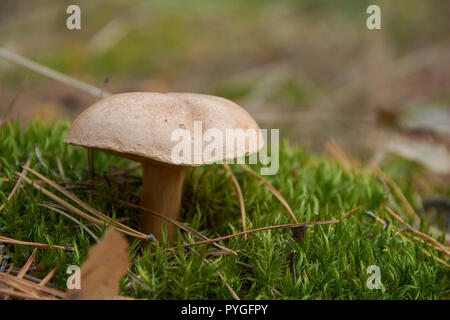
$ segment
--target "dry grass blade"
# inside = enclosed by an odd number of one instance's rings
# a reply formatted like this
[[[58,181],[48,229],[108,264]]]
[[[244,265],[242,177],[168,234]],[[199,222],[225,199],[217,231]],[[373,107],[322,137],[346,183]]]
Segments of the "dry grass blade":
[[[134,233],[142,238],[146,238],[148,236],[125,225],[120,223],[106,215],[95,209],[91,207],[80,199],[75,195],[59,185],[50,179],[39,173],[34,170],[24,166],[23,168],[39,178],[63,194],[83,208],[99,218],[104,219],[112,223],[112,224],[129,232]]]
[[[359,206],[355,208],[350,210],[342,215],[341,217],[341,221],[342,221],[352,214],[353,213],[359,210],[360,208],[361,210],[361,206]]]
[[[25,264],[20,270],[18,274],[17,273],[17,278],[21,279],[25,276],[32,264],[35,258],[37,252],[37,248],[35,248]],[[8,295],[6,295],[4,299],[5,300],[9,300],[10,296]]]
[[[41,192],[64,207],[72,212],[93,223],[100,226],[108,227],[108,223],[104,221],[99,220],[83,212],[54,194],[41,186],[36,184],[31,180],[16,172],[17,175],[22,176],[25,181],[32,186],[37,190]],[[113,226],[114,229],[131,236],[143,239],[148,239],[145,235],[143,236],[139,234],[129,232],[129,231],[118,228]]]
[[[205,240],[209,240],[208,238],[199,232],[192,228],[174,219],[165,216],[161,214],[140,206],[123,200],[117,199],[115,199],[115,201],[123,205],[127,206],[131,208],[142,210],[146,212],[157,216],[175,225],[181,229],[191,234],[197,238],[200,239]],[[226,251],[231,253],[235,255],[238,253],[234,251],[225,247],[217,243],[213,243],[211,244],[218,248]]]
[[[25,264],[21,269],[18,274],[17,277],[19,278],[23,278],[26,273],[29,269],[34,261],[37,252],[37,248],[35,248]]]
[[[257,173],[251,169],[251,168],[244,164],[240,164],[241,167],[263,183],[275,196],[281,203],[286,209],[291,216],[295,223],[298,223],[294,213],[287,202],[284,198],[278,191],[275,187],[274,187],[266,180]]]
[[[240,236],[246,233],[246,234],[263,231],[270,230],[280,229],[293,228],[305,226],[316,225],[333,224],[341,222],[338,220],[332,220],[328,221],[323,221],[309,222],[293,224],[287,224],[271,226],[253,229],[248,230],[244,232],[240,232],[233,234],[225,236],[207,240],[199,241],[199,242],[183,244],[182,246],[185,247],[197,246],[199,245],[226,240],[231,238]],[[171,248],[167,250],[177,249],[175,248]]]
[[[43,203],[42,206],[47,208],[55,212],[60,214],[74,222],[80,226],[97,242],[99,242],[99,240],[97,236],[85,225],[73,217],[59,209],[49,204],[47,204]]]
[[[239,183],[236,178],[234,174],[228,164],[224,162],[223,165],[230,174],[234,185],[235,187],[239,202],[240,206],[241,216],[243,231],[247,231],[246,224],[246,213],[244,200],[241,188],[240,187]],[[244,239],[247,240],[247,234],[244,234]]]
[[[346,172],[350,172],[350,171],[352,167],[351,163],[347,156],[335,141],[333,139],[329,141],[328,141],[325,146],[327,152],[341,163],[343,167]]]
[[[45,286],[41,286],[31,281],[24,279],[16,278],[18,277],[5,273],[0,273],[0,281],[5,284],[16,289],[23,291],[31,292],[36,295],[40,298],[45,298],[49,295],[62,298],[66,297],[65,293],[55,289],[50,288]]]
[[[221,272],[217,271],[217,273],[218,277],[225,286],[230,293],[233,299],[236,300],[240,300],[240,298],[230,285],[226,282],[225,277],[223,276]],[[208,265],[214,262],[209,259],[205,258],[202,260]],[[191,248],[191,251],[195,253],[196,255],[200,255],[199,254],[195,249]]]
[[[397,227],[391,224],[391,228],[395,230],[400,235],[404,236],[404,239],[410,242],[411,240],[417,241],[423,244],[428,244],[427,242],[422,239],[413,236]],[[436,261],[449,268],[450,268],[450,265],[446,262],[441,259],[440,258],[433,255],[425,249],[424,248],[420,248],[422,252],[426,254],[427,256],[431,257],[436,260]],[[376,221],[384,226],[386,225],[386,221],[385,221],[372,213],[371,215],[375,220]],[[439,248],[435,248],[441,251],[443,251]]]
[[[387,175],[380,169],[377,167],[373,167],[374,170],[376,174],[380,176],[392,190],[399,199],[402,202],[407,214],[413,218],[414,222],[415,225],[419,225],[421,220],[420,219],[420,218],[409,203],[408,201],[401,190],[395,182]]]
[[[63,183],[67,183],[68,181],[67,177],[66,176],[60,159],[59,156],[56,156],[56,161],[59,173],[60,173],[60,176]],[[28,167],[28,165],[25,166]]]
[[[8,196],[7,199],[8,203],[13,198],[17,191],[22,181],[22,177],[21,179],[20,176],[16,183],[11,192]],[[29,165],[31,161],[31,156],[29,156],[26,162],[25,166],[29,166]],[[0,213],[6,206],[6,204],[2,204],[0,207]],[[23,169],[21,173],[24,175],[26,175],[26,171]]]
[[[401,190],[398,186],[393,179],[392,179],[381,170],[376,165],[372,165],[370,168],[386,183],[401,202],[402,202],[407,214],[413,218],[415,226],[416,225],[420,224],[420,218],[414,210],[406,198]],[[358,168],[352,165],[352,162],[349,158],[345,153],[333,139],[326,144],[326,148],[327,152],[338,160],[342,165],[348,173],[353,167],[357,172]]]
[[[4,236],[0,236],[0,243],[6,243],[22,245],[31,247],[48,249],[47,248],[57,249],[61,249],[65,251],[71,252],[74,250],[73,247],[69,247],[56,245],[51,245],[40,243],[22,241],[10,238]]]
[[[51,279],[52,279],[55,274],[57,269],[55,268],[49,273],[40,281],[39,286],[46,286]]]
[[[234,300],[241,300],[240,298],[231,286],[226,282],[224,277],[221,272],[218,271],[217,274],[219,278],[224,284]],[[209,259],[205,258],[204,257],[204,261],[208,264],[212,263]]]
[[[409,231],[426,241],[441,249],[444,253],[447,258],[450,254],[448,247],[447,247],[438,241],[431,237],[413,228],[396,214],[393,210],[386,206],[383,208],[395,219],[399,222],[407,227],[408,227],[408,231]]]
[[[30,60],[12,52],[4,48],[0,48],[0,57],[43,75],[55,80],[76,88],[91,94],[97,97],[104,98],[112,94],[101,89],[78,80],[70,77],[64,74],[57,71],[51,69],[45,66]]]
[[[55,298],[49,297],[42,297],[34,295],[24,293],[20,292],[10,289],[6,289],[0,288],[0,293],[18,298],[22,299],[33,300],[55,300]]]

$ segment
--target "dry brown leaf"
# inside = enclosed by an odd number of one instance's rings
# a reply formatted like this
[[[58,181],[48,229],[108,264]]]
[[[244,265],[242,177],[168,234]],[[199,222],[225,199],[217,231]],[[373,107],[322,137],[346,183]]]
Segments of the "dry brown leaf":
[[[416,138],[414,139],[403,136],[397,136],[386,145],[387,152],[395,154],[407,159],[417,162],[433,172],[438,174],[442,174],[446,175],[450,174],[450,152],[445,145],[431,141],[420,140]]]
[[[128,257],[128,242],[120,233],[113,229],[110,229],[99,243],[89,249],[89,256],[87,260],[81,267],[81,290],[72,289],[67,291],[70,299],[85,300],[114,299],[118,299],[119,286],[119,282],[128,269],[129,264]]]

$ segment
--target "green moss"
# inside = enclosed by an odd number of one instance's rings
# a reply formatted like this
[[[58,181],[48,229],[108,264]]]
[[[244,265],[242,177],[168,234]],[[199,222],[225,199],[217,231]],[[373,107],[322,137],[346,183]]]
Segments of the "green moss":
[[[231,299],[230,293],[218,276],[218,271],[242,299],[446,299],[449,295],[449,271],[430,257],[424,255],[419,245],[408,243],[389,229],[385,231],[366,215],[355,213],[340,224],[309,227],[302,244],[293,241],[290,230],[273,230],[251,234],[245,242],[241,236],[223,242],[227,247],[239,252],[238,256],[222,256],[212,259],[210,264],[204,263],[205,254],[212,246],[199,246],[188,254],[180,247],[177,252],[164,252],[167,243],[154,244],[152,248],[142,249],[137,240],[130,239],[130,258],[133,262],[132,270],[152,289],[147,291],[137,285],[137,295],[125,286],[131,279],[123,277],[120,294],[153,299]],[[308,150],[291,146],[285,141],[280,148],[280,169],[277,175],[265,177],[281,192],[293,209],[298,221],[311,221],[337,219],[345,212],[359,205],[385,218],[381,206],[387,198],[385,190],[377,180],[369,176],[345,172],[341,166],[325,157],[313,156]],[[64,291],[67,276],[65,272],[68,264],[80,264],[86,259],[88,247],[94,243],[83,230],[68,220],[40,206],[41,202],[50,200],[26,184],[0,214],[1,234],[16,239],[76,247],[74,254],[55,250],[38,250],[36,261],[44,263],[46,269],[42,276],[55,267],[59,268],[52,282]],[[5,125],[0,131],[0,165],[2,178],[10,178],[9,182],[0,179],[0,199],[4,202],[15,182],[14,172],[20,170],[20,164],[32,155],[31,167],[60,183],[56,159],[60,158],[67,178],[73,181],[88,180],[86,150],[65,145],[63,141],[69,122],[59,122],[49,126],[35,122],[23,130],[16,124]],[[184,189],[181,220],[209,237],[229,234],[241,230],[239,205],[230,177],[220,165],[188,169]],[[234,164],[233,169],[242,188],[247,212],[247,227],[252,228],[292,222],[282,206],[262,184]],[[116,196],[137,202],[136,195],[139,191],[132,184],[125,185],[112,181],[110,186],[106,183],[97,182],[96,192],[73,190],[77,195],[92,206],[111,216],[132,218],[126,224],[136,227],[136,213],[112,202]],[[97,174],[108,173],[110,163],[124,169],[130,161],[97,152],[95,160]],[[366,285],[368,266],[375,264],[380,267],[383,286],[381,290],[369,290]],[[14,266],[21,266],[26,261],[22,253],[31,254],[32,248],[16,245],[7,245]],[[297,251],[294,263],[297,278],[294,282],[289,255],[292,249]],[[191,236],[183,233],[178,243],[195,241]],[[45,165],[36,159],[35,146],[37,145]],[[409,187],[404,190],[409,198],[414,191]],[[392,167],[396,174],[402,170]]]

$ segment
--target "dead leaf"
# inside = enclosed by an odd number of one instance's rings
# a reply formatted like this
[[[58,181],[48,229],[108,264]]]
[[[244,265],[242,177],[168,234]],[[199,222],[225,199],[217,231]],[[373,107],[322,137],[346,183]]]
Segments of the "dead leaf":
[[[450,174],[450,151],[442,144],[431,141],[425,141],[417,139],[410,139],[404,136],[398,136],[386,145],[386,149],[388,152],[393,153],[410,160],[418,162],[433,172],[440,174]]]
[[[113,229],[110,229],[99,243],[89,249],[89,256],[87,260],[81,267],[81,290],[67,290],[70,299],[85,300],[114,299],[124,299],[128,297],[118,297],[119,287],[119,282],[128,269],[129,264],[128,257],[128,242],[120,233]]]

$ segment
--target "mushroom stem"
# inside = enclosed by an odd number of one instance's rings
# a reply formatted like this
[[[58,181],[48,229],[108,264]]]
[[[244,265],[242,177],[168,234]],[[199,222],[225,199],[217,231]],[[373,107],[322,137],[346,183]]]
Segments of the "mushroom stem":
[[[178,219],[180,208],[182,193],[183,182],[185,173],[185,167],[181,166],[174,166],[159,164],[147,161],[142,164],[143,168],[143,181],[140,205],[145,208],[159,213],[173,219]],[[161,240],[163,227],[167,228],[167,237],[168,241],[176,241],[177,235],[176,226],[160,218],[145,212],[140,212],[140,227],[141,231],[147,234],[153,234],[157,240]]]

